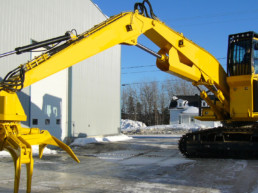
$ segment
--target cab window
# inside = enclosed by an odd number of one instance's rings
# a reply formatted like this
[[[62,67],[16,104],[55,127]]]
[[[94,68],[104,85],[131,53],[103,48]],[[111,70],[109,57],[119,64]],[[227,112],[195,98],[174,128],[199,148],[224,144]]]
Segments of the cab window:
[[[251,73],[251,47],[250,40],[246,39],[238,41],[234,42],[233,41],[230,45],[229,50],[228,69],[231,76],[252,74]]]
[[[255,41],[254,44],[254,55],[253,53],[254,59],[254,68],[255,74],[258,74],[258,41]]]

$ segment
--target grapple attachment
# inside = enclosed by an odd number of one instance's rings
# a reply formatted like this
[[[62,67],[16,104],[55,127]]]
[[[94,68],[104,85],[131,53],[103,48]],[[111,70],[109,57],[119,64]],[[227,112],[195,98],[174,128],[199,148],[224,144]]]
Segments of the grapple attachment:
[[[48,145],[53,145],[61,148],[67,152],[75,161],[79,163],[79,160],[70,148],[70,147],[65,144],[53,136],[46,130],[41,130],[37,128],[22,128],[20,123],[0,123],[0,151],[5,150],[10,152],[14,162],[15,174],[14,189],[14,193],[18,193],[19,187],[21,168],[21,164],[26,164],[27,172],[27,193],[31,193],[31,186],[33,170],[33,165],[34,161],[33,160],[32,145],[39,145],[39,157],[42,158],[44,148]]]

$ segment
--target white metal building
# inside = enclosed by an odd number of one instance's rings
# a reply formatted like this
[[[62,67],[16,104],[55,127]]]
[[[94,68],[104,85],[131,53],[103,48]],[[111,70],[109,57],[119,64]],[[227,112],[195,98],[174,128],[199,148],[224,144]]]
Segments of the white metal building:
[[[83,136],[99,136],[116,134],[120,133],[120,79],[121,47],[118,45],[69,68],[55,74],[26,88],[22,92],[18,94],[24,107],[28,120],[25,124],[29,127],[36,127],[49,130],[51,134],[63,140],[67,137],[77,137],[80,133]],[[91,0],[77,0],[73,1],[69,0],[7,0],[9,1],[0,0],[1,4],[0,9],[0,21],[1,25],[0,32],[0,53],[11,51],[17,47],[27,45],[34,41],[41,41],[63,35],[69,30],[76,29],[79,34],[96,25],[107,18]],[[24,53],[26,54],[5,57],[0,59],[0,75],[2,78],[12,69],[34,57],[35,53]]]

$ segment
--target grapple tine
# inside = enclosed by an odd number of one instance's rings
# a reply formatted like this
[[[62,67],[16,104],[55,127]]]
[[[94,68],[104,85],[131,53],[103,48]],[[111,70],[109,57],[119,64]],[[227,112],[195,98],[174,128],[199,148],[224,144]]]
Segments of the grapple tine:
[[[11,155],[13,159],[15,172],[14,191],[14,193],[18,193],[20,180],[21,167],[22,163],[27,165],[27,193],[31,193],[31,185],[33,170],[33,163],[34,163],[32,155],[31,145],[30,145],[25,141],[14,135],[11,135],[6,138],[4,146],[4,149],[8,151]]]
[[[59,147],[66,151],[77,163],[80,163],[80,161],[77,157],[73,152],[70,147],[65,144],[56,138],[52,136],[53,141],[54,140],[58,147]]]
[[[48,145],[53,145],[58,147],[66,151],[75,161],[79,163],[80,162],[76,155],[73,152],[70,147],[50,134],[47,130],[41,130],[43,131],[38,130],[39,132],[37,133],[32,134],[28,135],[21,135],[21,138],[31,145],[39,145],[40,156],[42,156],[44,148]],[[33,128],[31,129],[37,130],[37,129],[38,128]]]
[[[15,174],[14,185],[14,193],[18,193],[19,189],[20,176],[20,172],[21,168],[20,161],[18,160],[20,160],[15,150],[9,147],[5,147],[4,149],[10,153],[13,159],[14,167]]]
[[[31,191],[32,177],[33,173],[34,161],[32,158],[30,161],[30,163],[26,164],[27,174],[27,193],[30,193]]]
[[[44,149],[47,145],[48,144],[41,144],[43,145],[39,145],[39,158],[41,159],[42,158]]]

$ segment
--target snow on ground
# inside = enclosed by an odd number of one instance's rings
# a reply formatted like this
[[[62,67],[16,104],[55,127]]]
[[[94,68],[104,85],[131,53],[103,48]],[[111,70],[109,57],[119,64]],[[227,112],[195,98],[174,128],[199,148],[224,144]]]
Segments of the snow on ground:
[[[125,135],[121,134],[122,135],[113,136],[101,137],[97,137],[81,138],[76,138],[72,144],[70,145],[73,146],[84,146],[90,143],[96,143],[111,142],[124,141],[132,139],[132,137],[129,137]]]
[[[43,152],[43,155],[52,154],[57,154],[57,151],[56,150],[52,150],[46,147]],[[39,147],[38,145],[34,145],[32,146],[33,156],[38,156],[39,154]],[[5,151],[0,151],[0,157],[10,157],[11,155],[9,152]]]
[[[122,119],[121,122],[121,131],[126,131],[143,130],[150,130],[167,129],[174,129],[191,130],[195,130],[205,128],[207,127],[204,125],[195,123],[191,124],[179,124],[165,125],[161,125],[147,126],[143,123],[139,121],[134,121],[126,119]]]
[[[121,131],[126,133],[127,132],[139,130],[142,131],[147,131],[156,130],[154,131],[161,130],[195,130],[203,128],[205,128],[205,126],[200,124],[180,124],[164,125],[146,126],[143,122],[130,120],[127,119],[123,120],[122,118],[121,123]],[[123,134],[121,134],[116,136],[98,137],[76,138],[72,144],[70,145],[73,146],[84,146],[90,143],[114,142],[120,141],[124,141],[132,139],[132,137],[129,137]],[[45,147],[43,155],[46,154],[57,154],[56,150],[52,150]],[[39,151],[38,146],[32,146],[33,150],[33,155],[37,157]],[[9,152],[4,151],[0,151],[0,157],[3,157],[10,156]]]
[[[201,124],[193,123],[195,124],[187,124],[181,123],[183,124],[179,124],[165,125],[161,125],[149,126],[143,129],[178,129],[193,130],[198,129],[205,128],[207,127]]]
[[[181,113],[186,114],[198,114],[199,112],[199,108],[191,106],[189,106],[186,110]]]
[[[121,130],[125,130],[129,131],[130,130],[143,129],[147,127],[143,122],[130,120],[128,119],[122,119],[121,122]]]
[[[128,137],[128,136],[121,134],[119,135],[114,136],[100,137],[95,137],[83,138],[79,138],[75,139],[71,146],[84,146],[90,143],[96,143],[107,142],[111,142],[124,141],[132,139],[132,137]],[[52,154],[56,154],[57,152],[56,150],[52,150],[47,148],[45,148],[43,154],[43,155]],[[32,146],[34,156],[38,156],[39,152],[39,150],[38,146],[34,145],[36,146]],[[5,151],[0,151],[0,157],[7,157],[11,156],[9,152]]]

